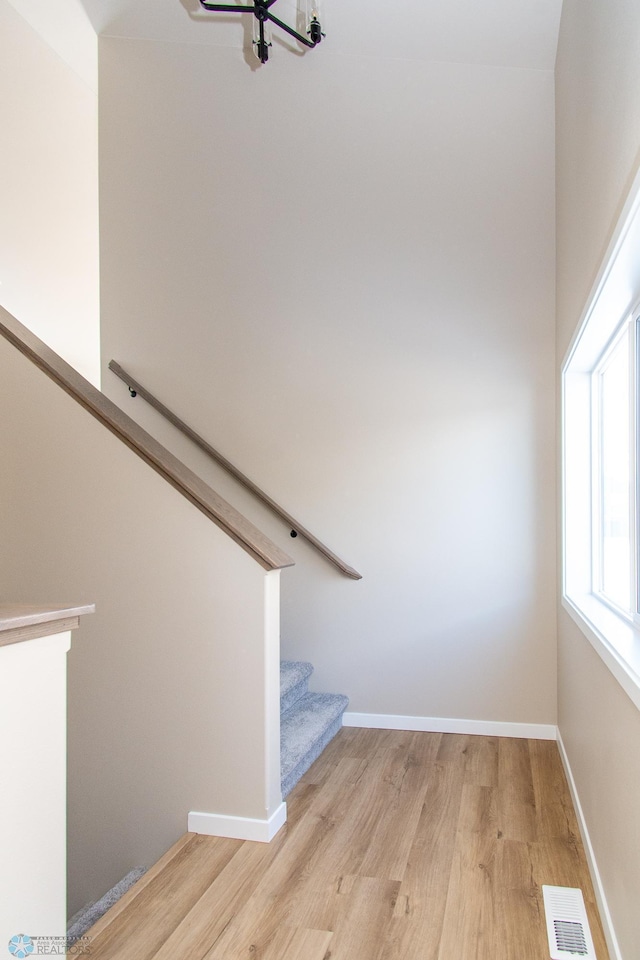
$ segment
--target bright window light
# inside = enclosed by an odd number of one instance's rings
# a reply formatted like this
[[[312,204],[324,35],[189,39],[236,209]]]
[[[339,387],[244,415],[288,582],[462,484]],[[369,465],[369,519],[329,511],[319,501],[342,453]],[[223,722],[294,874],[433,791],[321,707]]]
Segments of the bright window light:
[[[627,614],[632,615],[633,576],[632,551],[634,547],[632,481],[630,473],[632,465],[631,400],[632,395],[631,380],[635,372],[630,366],[630,326],[627,322],[622,332],[595,371],[592,384],[594,398],[592,427],[593,431],[594,463],[593,489],[596,493],[594,500],[594,589]]]

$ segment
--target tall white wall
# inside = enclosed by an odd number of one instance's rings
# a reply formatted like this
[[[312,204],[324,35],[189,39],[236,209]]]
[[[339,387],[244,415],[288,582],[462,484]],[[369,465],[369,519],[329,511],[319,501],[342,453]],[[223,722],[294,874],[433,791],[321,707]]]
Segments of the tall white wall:
[[[75,631],[68,659],[68,861],[70,914],[101,896],[136,865],[151,866],[187,828],[188,812],[194,811],[267,820],[279,805],[279,694],[270,666],[278,661],[278,571],[267,572],[140,459],[0,337],[0,544],[0,601],[95,602],[97,611]]]
[[[0,123],[3,145],[0,156],[0,303],[94,383],[99,383],[98,180],[97,166],[97,99],[95,79],[96,37],[73,2],[23,5],[18,1],[0,0]],[[13,8],[20,5],[37,25],[44,10],[50,28],[42,30],[58,52]]]
[[[70,632],[57,633],[60,627],[53,626],[51,636],[0,646],[0,762],[5,773],[5,786],[0,795],[0,842],[3,853],[0,875],[0,942],[7,944],[20,931],[49,931],[46,936],[63,938],[66,932],[66,682],[67,654],[71,638]],[[24,789],[11,789],[10,783],[17,771],[22,771],[29,785]]]
[[[640,60],[638,56],[640,10],[634,0],[564,0],[557,65],[557,166],[558,226],[557,353],[561,363],[586,302],[640,159]],[[559,608],[559,726],[573,772],[620,947],[621,957],[635,957],[640,933],[636,898],[640,885],[640,829],[637,812],[640,801],[640,714],[568,615]]]
[[[354,711],[546,723],[556,719],[554,431],[554,125],[552,72],[384,58],[384,50],[338,55],[327,45],[301,58],[276,45],[268,66],[252,72],[239,49],[102,37],[100,47],[102,360],[118,359],[365,577],[358,583],[342,579],[279,525],[270,527],[300,562],[283,576],[283,650],[316,663],[316,687],[346,692]],[[171,434],[107,372],[103,388],[167,441]],[[260,516],[211,469],[202,467],[218,488],[255,519]]]

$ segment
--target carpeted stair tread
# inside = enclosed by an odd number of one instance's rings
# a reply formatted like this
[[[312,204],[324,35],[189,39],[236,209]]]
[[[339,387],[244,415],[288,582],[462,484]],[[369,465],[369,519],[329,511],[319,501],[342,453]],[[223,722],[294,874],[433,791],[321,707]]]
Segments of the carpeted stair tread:
[[[348,698],[342,694],[308,693],[302,697],[281,718],[281,773],[282,795],[286,796],[342,726],[342,715],[348,705]]]
[[[313,671],[313,667],[310,662],[282,660],[280,664],[280,708],[281,716],[289,710],[301,698],[308,692],[308,681]]]

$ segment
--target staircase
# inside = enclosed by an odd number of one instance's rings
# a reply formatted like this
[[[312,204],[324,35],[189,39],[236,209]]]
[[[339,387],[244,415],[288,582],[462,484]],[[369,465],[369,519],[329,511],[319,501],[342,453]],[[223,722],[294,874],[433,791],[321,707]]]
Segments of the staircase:
[[[284,799],[340,729],[344,712],[349,702],[346,696],[336,694],[310,693],[307,686],[314,667],[310,663],[283,660],[280,666],[281,740],[281,788]]]

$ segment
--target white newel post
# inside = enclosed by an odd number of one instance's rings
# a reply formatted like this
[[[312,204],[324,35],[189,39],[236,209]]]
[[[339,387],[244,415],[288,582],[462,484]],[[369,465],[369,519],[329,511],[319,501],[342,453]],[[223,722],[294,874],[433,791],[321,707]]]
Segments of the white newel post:
[[[65,938],[66,926],[66,657],[71,641],[71,630],[78,626],[80,615],[93,612],[93,605],[80,607],[6,604],[0,606],[0,957],[21,957],[54,951],[39,948],[35,938]],[[29,941],[8,943],[19,935],[34,941],[32,951]],[[62,941],[49,941],[60,954]]]

